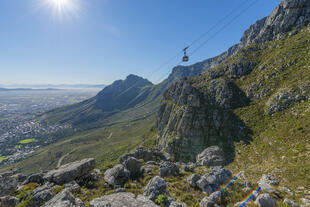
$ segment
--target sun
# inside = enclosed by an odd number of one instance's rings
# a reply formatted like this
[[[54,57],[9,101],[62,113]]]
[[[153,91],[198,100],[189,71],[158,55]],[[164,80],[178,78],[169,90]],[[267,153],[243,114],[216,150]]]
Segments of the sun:
[[[45,0],[45,4],[52,10],[53,14],[60,18],[62,18],[65,16],[78,16],[78,14],[80,10],[79,4],[79,0]]]

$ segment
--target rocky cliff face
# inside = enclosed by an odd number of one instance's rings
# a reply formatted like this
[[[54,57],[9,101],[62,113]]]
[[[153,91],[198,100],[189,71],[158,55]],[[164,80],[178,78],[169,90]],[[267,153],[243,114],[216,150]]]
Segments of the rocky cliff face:
[[[277,38],[281,38],[281,33],[289,32],[293,27],[300,28],[304,26],[310,22],[310,0],[284,0],[274,9],[270,16],[264,18],[258,21],[254,24],[246,31],[241,39],[241,45],[245,46],[251,43],[260,42],[264,42],[272,40]]]
[[[169,88],[164,95],[164,100],[160,109],[157,124],[159,131],[157,145],[162,149],[164,149],[171,154],[173,160],[182,160],[191,161],[195,160],[196,156],[208,146],[216,144],[225,148],[227,153],[231,152],[232,142],[236,137],[245,136],[247,132],[240,130],[235,130],[243,125],[234,115],[231,110],[235,108],[247,104],[247,99],[242,91],[239,90],[233,82],[221,79],[207,81],[201,86],[195,86],[193,80],[189,79],[185,79],[174,84]]]

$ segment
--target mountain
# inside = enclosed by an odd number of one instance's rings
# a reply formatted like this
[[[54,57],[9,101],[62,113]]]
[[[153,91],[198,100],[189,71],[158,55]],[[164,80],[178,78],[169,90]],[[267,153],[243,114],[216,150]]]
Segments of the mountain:
[[[75,195],[88,205],[92,199],[103,196],[95,202],[105,202],[126,197],[121,193],[109,194],[121,191],[132,192],[136,195],[147,195],[157,186],[165,186],[160,193],[150,197],[158,204],[165,206],[168,198],[192,206],[234,206],[251,192],[255,186],[260,186],[259,195],[255,196],[256,204],[250,201],[249,206],[255,206],[266,201],[272,206],[300,206],[307,206],[310,182],[309,174],[310,170],[310,75],[309,71],[310,61],[310,12],[309,1],[301,0],[284,0],[275,9],[271,15],[253,24],[244,34],[240,42],[221,55],[190,66],[177,66],[166,80],[156,86],[141,77],[130,75],[125,80],[117,81],[104,89],[95,97],[78,104],[51,111],[45,114],[48,120],[71,123],[76,127],[96,127],[63,139],[58,142],[39,150],[23,161],[13,166],[28,172],[36,172],[40,169],[54,169],[59,161],[67,163],[88,157],[95,157],[99,168],[105,172],[100,180],[83,183],[83,190]],[[217,197],[222,185],[229,182],[237,174],[234,185],[228,186],[220,197]],[[141,166],[143,175],[136,180]],[[138,202],[137,201],[133,194],[131,202]],[[57,173],[61,171],[62,167],[55,169]],[[155,149],[145,149],[141,145]],[[139,147],[129,154],[134,147]],[[115,188],[119,183],[122,188]]]
[[[310,180],[307,173],[310,172],[310,162],[308,158],[310,151],[310,132],[307,127],[310,123],[310,116],[308,108],[310,104],[310,78],[309,74],[310,56],[309,34],[310,30],[310,1],[304,0],[283,0],[275,9],[271,15],[255,23],[244,34],[236,52],[220,64],[193,78],[185,78],[173,84],[164,94],[157,120],[158,136],[156,143],[159,149],[168,152],[174,161],[195,161],[198,154],[208,147],[216,145],[223,149],[228,165],[233,169],[249,168],[248,174],[253,180],[260,175],[268,172],[281,177],[285,184],[293,188],[304,185],[310,186]]]

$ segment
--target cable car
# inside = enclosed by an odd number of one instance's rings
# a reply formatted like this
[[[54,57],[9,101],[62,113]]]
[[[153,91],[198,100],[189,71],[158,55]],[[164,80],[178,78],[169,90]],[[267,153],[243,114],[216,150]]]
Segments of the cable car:
[[[187,47],[183,49],[184,53],[183,60],[182,58],[183,62],[188,62],[189,61],[189,57],[187,56],[186,51],[189,47]]]

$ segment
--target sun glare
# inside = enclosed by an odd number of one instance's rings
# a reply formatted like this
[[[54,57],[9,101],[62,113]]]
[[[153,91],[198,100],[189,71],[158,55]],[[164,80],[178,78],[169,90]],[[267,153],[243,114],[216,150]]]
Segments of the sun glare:
[[[54,14],[55,15],[60,18],[63,18],[64,16],[68,16],[68,15],[77,17],[80,10],[79,4],[78,0],[45,0],[45,4],[51,9]]]

